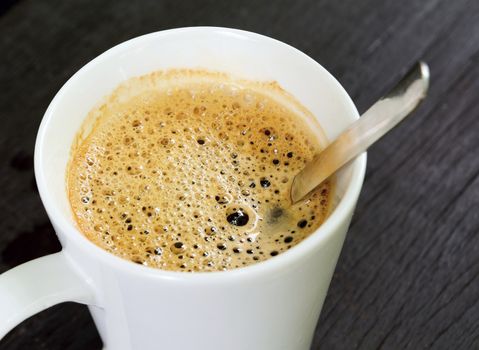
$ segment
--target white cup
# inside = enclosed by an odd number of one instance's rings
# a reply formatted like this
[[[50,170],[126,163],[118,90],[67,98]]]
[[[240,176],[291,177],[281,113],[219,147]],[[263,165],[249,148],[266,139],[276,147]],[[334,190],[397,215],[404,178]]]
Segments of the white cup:
[[[336,192],[340,199],[336,208],[319,229],[292,249],[264,262],[238,269],[221,272],[187,273],[158,270],[135,264],[117,257],[99,248],[82,235],[75,226],[65,189],[66,167],[73,139],[88,112],[120,83],[131,77],[169,68],[199,68],[226,72],[251,80],[275,80],[313,113],[322,126],[328,138],[332,139],[359,116],[356,108],[340,84],[319,64],[293,47],[265,36],[238,30],[210,27],[197,27],[162,31],[132,39],[109,50],[90,62],[69,79],[50,104],[39,129],[35,150],[35,172],[40,195],[63,248],[61,252],[28,262],[0,275],[0,338],[23,320],[52,305],[67,301],[81,302],[88,305],[106,349],[113,350],[193,349],[198,350],[309,350],[319,314],[361,189],[366,165],[366,154],[362,155],[339,174]]]

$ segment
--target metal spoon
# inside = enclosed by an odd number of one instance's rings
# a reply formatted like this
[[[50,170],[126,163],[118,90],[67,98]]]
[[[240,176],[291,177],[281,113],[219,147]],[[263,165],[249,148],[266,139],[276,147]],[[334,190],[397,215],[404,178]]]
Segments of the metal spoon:
[[[363,115],[341,134],[310,162],[306,166],[301,172],[296,175],[292,183],[291,192],[291,199],[293,204],[299,201],[330,176],[350,161],[359,155],[406,117],[411,114],[425,97],[429,86],[429,69],[426,63],[420,62],[415,65],[395,87],[385,96],[368,109]]]

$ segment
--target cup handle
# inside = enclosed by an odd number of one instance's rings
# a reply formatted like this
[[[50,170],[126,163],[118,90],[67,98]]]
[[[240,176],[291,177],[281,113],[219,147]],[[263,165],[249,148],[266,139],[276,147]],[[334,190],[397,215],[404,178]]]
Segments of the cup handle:
[[[10,330],[27,318],[47,308],[60,303],[70,301],[88,304],[94,304],[94,294],[89,281],[77,272],[63,252],[60,252],[33,260],[18,266],[0,275],[0,340],[4,337]]]

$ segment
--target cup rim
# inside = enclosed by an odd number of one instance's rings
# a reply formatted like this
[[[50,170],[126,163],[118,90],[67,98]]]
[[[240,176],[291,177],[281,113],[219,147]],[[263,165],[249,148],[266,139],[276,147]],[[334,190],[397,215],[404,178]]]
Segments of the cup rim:
[[[258,263],[224,271],[200,272],[187,272],[166,270],[140,265],[119,257],[102,249],[89,240],[80,231],[71,221],[62,214],[54,200],[49,196],[45,181],[46,176],[42,169],[46,166],[42,151],[46,132],[48,128],[57,105],[62,98],[73,81],[80,79],[84,73],[110,56],[120,54],[143,42],[182,32],[196,32],[200,31],[221,34],[233,35],[263,41],[268,41],[294,51],[322,71],[333,86],[354,119],[359,119],[359,114],[353,102],[341,84],[321,65],[303,52],[285,43],[267,36],[247,31],[232,28],[200,26],[178,28],[159,31],[139,36],[121,43],[109,49],[87,63],[68,79],[51,101],[42,119],[38,132],[35,145],[34,160],[35,177],[40,196],[51,221],[55,223],[55,227],[60,230],[75,244],[81,246],[83,253],[87,252],[103,262],[129,273],[146,276],[153,278],[165,278],[170,280],[208,282],[228,278],[252,278],[260,274],[267,274],[282,269],[287,269],[291,263],[312,251],[317,246],[323,244],[335,234],[335,230],[354,208],[361,189],[366,169],[366,152],[351,162],[351,177],[347,185],[346,190],[339,203],[322,225],[305,239],[290,249],[274,257]]]

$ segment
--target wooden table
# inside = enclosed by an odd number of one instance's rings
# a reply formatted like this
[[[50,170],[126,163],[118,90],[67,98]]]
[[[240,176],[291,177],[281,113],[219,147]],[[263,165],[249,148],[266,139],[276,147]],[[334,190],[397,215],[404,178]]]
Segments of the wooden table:
[[[69,77],[87,62],[110,47],[138,35],[168,28],[197,25],[227,26],[249,30],[271,36],[297,47],[318,61],[338,78],[362,112],[393,84],[416,60],[423,59],[430,64],[432,75],[430,95],[418,112],[370,149],[364,188],[318,324],[312,349],[479,349],[479,1],[398,0],[288,1],[112,1],[8,0],[0,4],[0,233],[0,272],[39,256],[58,251],[60,247],[37,193],[32,164],[35,136],[42,116],[52,97]],[[21,324],[0,343],[0,350],[53,349],[72,350],[101,349],[101,343],[86,307],[70,303],[51,308]]]

